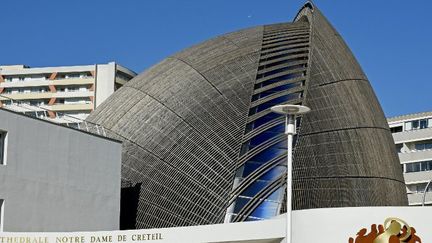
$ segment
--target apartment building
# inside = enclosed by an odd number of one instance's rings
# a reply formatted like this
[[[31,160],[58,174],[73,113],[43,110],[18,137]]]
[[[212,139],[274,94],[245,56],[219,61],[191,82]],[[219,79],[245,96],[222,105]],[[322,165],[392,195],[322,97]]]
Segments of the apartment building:
[[[403,167],[404,176],[410,205],[420,205],[422,204],[424,192],[426,188],[427,183],[432,180],[432,112],[426,112],[388,118],[388,121],[396,146],[399,156],[400,161]],[[432,205],[432,185],[430,185],[427,190],[425,201],[425,205]]]
[[[134,77],[136,73],[114,62],[106,64],[100,64],[80,66],[46,67],[33,68],[23,65],[14,65],[0,66],[0,107],[20,112],[40,118],[44,118],[58,123],[75,124],[79,123],[87,117],[89,113],[99,105],[115,91],[128,81]]]

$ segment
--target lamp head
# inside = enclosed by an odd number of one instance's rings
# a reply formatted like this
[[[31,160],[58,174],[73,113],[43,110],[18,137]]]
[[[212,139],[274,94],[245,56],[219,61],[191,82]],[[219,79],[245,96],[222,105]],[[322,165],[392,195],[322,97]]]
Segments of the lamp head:
[[[308,107],[300,105],[296,105],[287,104],[283,105],[279,105],[271,107],[271,110],[276,113],[280,114],[289,115],[297,115],[304,114],[310,111],[311,109]]]

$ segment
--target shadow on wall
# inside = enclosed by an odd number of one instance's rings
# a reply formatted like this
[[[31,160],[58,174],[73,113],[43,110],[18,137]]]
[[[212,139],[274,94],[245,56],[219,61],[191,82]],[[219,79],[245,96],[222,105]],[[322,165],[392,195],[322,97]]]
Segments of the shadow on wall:
[[[120,223],[120,230],[127,230],[136,228],[136,222],[138,209],[138,205],[141,187],[142,183],[139,183],[134,186],[129,187],[125,187],[121,189],[121,200]]]

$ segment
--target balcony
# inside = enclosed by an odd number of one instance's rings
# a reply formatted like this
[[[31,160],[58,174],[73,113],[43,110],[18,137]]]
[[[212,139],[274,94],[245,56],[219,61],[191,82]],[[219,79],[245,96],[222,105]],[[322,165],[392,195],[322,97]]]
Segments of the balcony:
[[[52,97],[53,93],[49,92],[28,92],[26,93],[8,93],[2,94],[2,97],[0,97],[0,100],[11,100],[9,99],[16,100],[23,100],[42,99],[48,99]]]
[[[428,160],[432,160],[432,150],[430,149],[426,150],[414,150],[409,152],[403,153],[399,153],[398,155],[401,162],[419,161]]]
[[[3,108],[6,109],[11,110],[17,112],[32,112],[41,111],[45,111],[45,110],[38,106],[36,106],[25,104],[11,104],[9,105],[4,105]]]
[[[52,95],[54,96],[52,97],[61,98],[66,98],[83,97],[87,97],[94,96],[94,91],[81,91],[77,90],[75,91],[70,91],[66,92],[62,91],[58,91]]]
[[[89,113],[85,114],[74,115],[68,114],[64,115],[60,113],[57,113],[55,118],[47,118],[47,119],[56,123],[80,123],[84,121],[82,120],[85,120]]]
[[[432,171],[419,171],[421,172],[416,172],[404,173],[404,177],[406,184],[408,184],[416,182],[422,182],[426,183],[430,181],[432,178]]]
[[[432,128],[424,128],[426,129],[421,129],[406,131],[392,134],[394,139],[395,143],[399,143],[406,142],[422,140],[431,139],[432,137]]]
[[[87,84],[93,84],[95,81],[95,79],[91,77],[82,78],[78,77],[76,78],[58,79],[54,80],[50,80],[49,84],[54,85],[70,85]]]
[[[116,77],[115,79],[115,83],[121,84],[122,85],[126,84],[129,80],[126,79],[121,77]]]
[[[421,205],[423,197],[423,193],[408,193],[408,197],[409,205]],[[427,192],[426,195],[425,204],[432,204],[432,192]]]
[[[0,87],[9,88],[29,87],[35,87],[44,86],[48,86],[49,84],[49,80],[41,79],[36,79],[32,80],[28,80],[11,82],[4,82],[0,83]]]
[[[78,103],[76,104],[55,104],[51,106],[47,106],[46,108],[53,111],[70,111],[87,110],[91,110],[94,108],[94,104],[92,103],[86,104]]]

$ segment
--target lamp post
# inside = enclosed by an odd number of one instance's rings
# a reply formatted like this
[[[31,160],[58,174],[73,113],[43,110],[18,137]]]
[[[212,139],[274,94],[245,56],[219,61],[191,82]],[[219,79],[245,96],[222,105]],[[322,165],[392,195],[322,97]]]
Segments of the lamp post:
[[[423,193],[422,204],[422,206],[425,206],[426,193],[427,193],[429,187],[432,182],[432,178],[427,184]]]
[[[292,207],[292,151],[293,135],[296,134],[296,115],[304,114],[310,111],[309,107],[298,105],[292,105],[288,104],[286,105],[279,105],[271,107],[271,110],[276,113],[285,115],[286,120],[285,123],[285,133],[287,136],[287,185],[286,189],[287,199],[287,213],[286,211],[287,219],[287,231],[286,242],[291,243],[292,239],[291,229],[292,213],[291,215]]]

